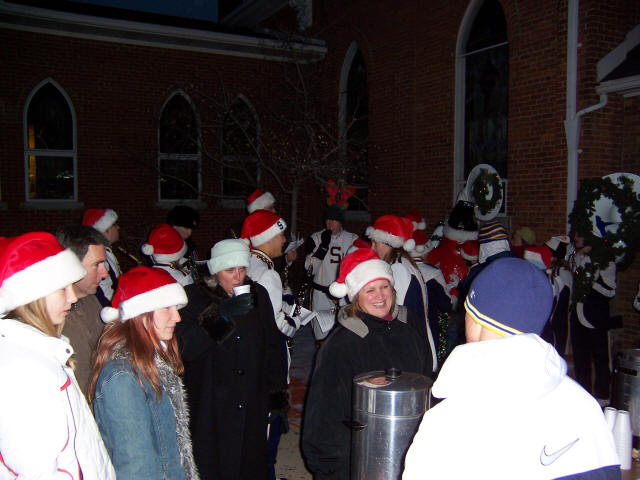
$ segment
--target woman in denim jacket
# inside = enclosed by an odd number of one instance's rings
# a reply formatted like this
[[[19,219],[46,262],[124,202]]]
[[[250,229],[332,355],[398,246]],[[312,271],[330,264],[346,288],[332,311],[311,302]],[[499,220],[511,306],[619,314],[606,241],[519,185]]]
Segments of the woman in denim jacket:
[[[95,366],[89,387],[96,420],[116,471],[118,478],[188,480],[199,479],[193,458],[188,424],[189,420],[182,383],[179,377],[183,370],[174,333],[175,325],[181,320],[177,309],[187,304],[187,297],[182,287],[164,270],[145,267],[136,267],[121,276],[111,307],[104,308],[101,314],[104,321],[111,322],[100,340]]]

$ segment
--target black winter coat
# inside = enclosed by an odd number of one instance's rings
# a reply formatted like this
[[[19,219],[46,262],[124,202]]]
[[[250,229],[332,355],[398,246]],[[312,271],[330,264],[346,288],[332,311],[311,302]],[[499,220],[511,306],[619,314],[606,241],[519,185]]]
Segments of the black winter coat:
[[[201,313],[213,303],[213,312],[219,303],[228,297],[220,287],[212,290],[195,287],[190,290],[200,289],[186,308],[181,311],[183,347],[192,351],[182,351],[185,367],[185,385],[191,410],[191,425],[194,454],[201,479],[267,479],[267,465],[266,443],[269,393],[286,390],[286,374],[279,333],[274,320],[273,311],[267,292],[263,287],[246,279],[251,286],[255,307],[245,315],[234,317],[232,331],[225,325],[207,329],[210,334],[201,326]],[[218,322],[227,322],[219,317]]]
[[[412,313],[402,306],[398,306],[393,320],[389,322],[367,314],[362,314],[360,318],[347,317],[344,307],[338,314],[339,325],[330,335],[319,350],[306,402],[302,438],[302,448],[307,465],[317,479],[348,479],[350,464],[350,429],[344,424],[352,419],[352,390],[353,378],[359,374],[375,370],[383,370],[394,367],[406,372],[422,373],[428,377],[432,376],[432,356],[424,339],[418,332],[416,326],[418,322]]]

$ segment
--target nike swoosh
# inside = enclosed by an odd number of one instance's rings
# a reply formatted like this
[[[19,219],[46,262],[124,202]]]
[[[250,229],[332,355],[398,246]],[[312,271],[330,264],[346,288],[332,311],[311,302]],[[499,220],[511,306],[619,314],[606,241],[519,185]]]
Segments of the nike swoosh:
[[[540,455],[540,461],[543,466],[549,466],[570,449],[580,438],[576,438],[576,439],[565,446],[554,452],[549,455],[546,451],[546,445],[544,446]]]

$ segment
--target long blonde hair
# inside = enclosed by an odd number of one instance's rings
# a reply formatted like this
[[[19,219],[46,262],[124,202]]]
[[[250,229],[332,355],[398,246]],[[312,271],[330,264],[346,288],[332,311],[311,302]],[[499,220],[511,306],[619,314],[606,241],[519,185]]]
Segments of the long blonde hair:
[[[166,350],[161,344],[155,333],[152,324],[153,312],[147,312],[125,321],[112,323],[107,326],[100,339],[92,373],[88,384],[88,396],[90,404],[94,400],[97,381],[100,373],[105,365],[111,358],[114,351],[122,341],[130,353],[130,361],[133,373],[143,389],[143,384],[140,375],[150,384],[156,395],[158,404],[161,400],[162,394],[158,370],[155,363],[155,357],[156,353],[173,369],[176,375],[181,375],[184,370],[183,364],[179,354],[177,340],[175,336],[170,340],[166,342]]]
[[[59,337],[62,331],[64,324],[56,325],[53,324],[46,309],[46,305],[45,296],[24,305],[17,307],[6,316],[9,318],[13,318],[31,326],[48,335],[54,337]]]

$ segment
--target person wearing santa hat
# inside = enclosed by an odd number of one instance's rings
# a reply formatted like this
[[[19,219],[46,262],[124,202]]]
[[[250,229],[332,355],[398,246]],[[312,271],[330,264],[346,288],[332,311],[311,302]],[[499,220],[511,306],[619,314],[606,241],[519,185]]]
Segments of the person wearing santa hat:
[[[167,224],[159,224],[150,233],[147,242],[143,244],[141,249],[143,253],[151,258],[154,267],[162,269],[166,271],[179,283],[184,287],[194,283],[189,266],[188,260],[185,256],[187,250],[187,246],[183,238],[175,228]]]
[[[82,225],[90,226],[102,233],[109,243],[106,248],[107,270],[109,275],[100,282],[99,288],[96,294],[102,305],[109,306],[117,284],[117,280],[121,272],[118,260],[112,250],[111,246],[118,242],[120,237],[120,227],[118,223],[118,215],[113,209],[87,209],[84,213],[82,220]]]
[[[188,302],[183,287],[164,270],[140,266],[121,275],[111,306],[101,311],[101,318],[108,324],[98,346],[94,369],[89,386],[89,395],[92,400],[95,417],[119,478],[157,478],[193,480],[199,478],[193,457],[189,429],[189,417],[181,378],[183,368],[174,331],[180,319],[179,309]]]
[[[408,218],[391,215],[386,215],[377,219],[374,224],[366,229],[366,236],[372,240],[372,248],[380,258],[389,263],[393,272],[398,304],[408,307],[422,322],[420,328],[424,338],[427,342],[432,355],[432,364],[435,372],[437,368],[437,354],[433,335],[429,325],[427,312],[428,308],[426,286],[421,274],[415,263],[408,253],[416,247],[413,238],[413,224]]]
[[[260,189],[256,189],[247,198],[247,212],[250,214],[258,210],[266,210],[276,214],[275,203],[276,201],[274,196],[269,192],[265,192]]]
[[[370,249],[358,249],[343,258],[337,280],[331,284],[329,291],[334,297],[341,298],[347,296],[351,303],[338,311],[338,325],[323,343],[318,352],[305,406],[302,440],[302,448],[307,465],[316,479],[349,479],[351,435],[345,423],[351,421],[352,403],[352,384],[354,376],[370,371],[397,368],[405,372],[413,372],[432,376],[432,355],[417,324],[424,324],[424,319],[417,319],[408,308],[398,305],[394,288],[394,277],[391,266]]]
[[[0,380],[3,386],[0,392],[0,478],[67,478],[91,480],[115,479],[116,475],[91,412],[76,380],[70,364],[73,348],[60,336],[66,317],[77,298],[72,283],[84,278],[86,271],[74,253],[62,247],[51,234],[44,232],[32,232],[17,237],[0,239]]]
[[[242,239],[249,242],[251,248],[247,275],[250,279],[264,287],[269,295],[277,327],[286,338],[292,338],[300,326],[300,320],[298,316],[291,316],[293,306],[283,301],[283,288],[281,278],[274,267],[274,259],[283,255],[283,247],[286,241],[284,233],[288,225],[277,213],[259,209],[254,211],[244,220],[241,233]],[[270,478],[275,478],[274,466],[276,459],[281,431],[286,432],[287,426],[282,417],[272,415],[270,419],[269,432],[269,461]],[[290,354],[287,343],[283,341],[282,346],[287,359],[287,372],[290,362]]]

